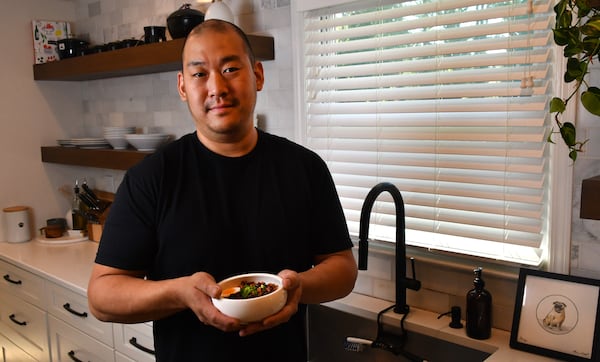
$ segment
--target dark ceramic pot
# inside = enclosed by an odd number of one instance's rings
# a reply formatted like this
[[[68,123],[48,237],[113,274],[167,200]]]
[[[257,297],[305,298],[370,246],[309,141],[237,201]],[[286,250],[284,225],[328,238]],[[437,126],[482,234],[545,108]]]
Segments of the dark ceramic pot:
[[[179,9],[167,17],[167,27],[173,39],[182,38],[186,37],[193,28],[204,21],[204,13],[190,8],[190,4],[184,4]]]
[[[166,28],[163,26],[147,26],[145,27],[144,28],[144,39],[146,44],[166,41],[166,34],[165,36]]]
[[[49,41],[47,43],[56,44],[58,53],[60,59],[64,59],[73,57],[83,55],[89,44],[87,41],[79,39],[73,38],[68,38],[55,41]]]

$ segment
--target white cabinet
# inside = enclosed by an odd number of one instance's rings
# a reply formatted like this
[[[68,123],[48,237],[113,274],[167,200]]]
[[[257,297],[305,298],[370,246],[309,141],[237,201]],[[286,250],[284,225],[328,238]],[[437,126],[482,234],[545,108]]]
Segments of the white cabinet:
[[[0,362],[37,362],[34,358],[26,353],[24,351],[2,335],[0,333]]]
[[[52,348],[52,362],[76,362],[80,361],[101,362],[115,362],[113,349],[49,314],[50,337]]]
[[[56,284],[51,282],[47,282],[47,309],[49,313],[78,329],[95,339],[113,348],[113,329],[111,323],[100,322],[90,313],[86,297]]]
[[[23,351],[37,361],[48,361],[50,357],[49,345],[47,335],[47,316],[44,307],[44,280],[36,275],[5,262],[0,261],[0,273],[2,277],[0,281],[0,334],[11,342],[17,349],[11,348],[9,355],[14,357],[19,351]]]
[[[97,249],[93,243],[81,243],[62,248],[39,245],[33,242],[16,244],[0,242],[0,362],[75,362],[79,361],[92,362],[155,362],[152,323],[128,324],[115,324],[98,321],[90,312],[85,288]]]
[[[52,361],[93,361],[114,362],[112,324],[99,321],[90,313],[86,297],[47,280],[46,286],[47,294],[47,308],[49,315],[49,330],[52,355]]]
[[[141,323],[139,324],[114,324],[115,349],[117,352],[117,361],[128,361],[127,357],[139,362],[146,362],[155,361],[153,335],[152,327],[151,323]]]
[[[13,295],[41,308],[44,306],[44,279],[37,275],[5,262],[0,261],[0,275],[3,277],[0,280],[0,289],[7,294]]]

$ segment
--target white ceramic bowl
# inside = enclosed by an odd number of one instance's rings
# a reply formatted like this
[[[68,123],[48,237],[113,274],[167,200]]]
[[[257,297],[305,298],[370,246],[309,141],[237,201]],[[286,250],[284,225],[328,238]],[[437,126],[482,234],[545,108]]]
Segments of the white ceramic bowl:
[[[128,147],[129,143],[125,137],[105,137],[106,141],[115,149],[125,149]]]
[[[160,145],[164,143],[168,140],[169,136],[168,134],[126,134],[125,137],[128,142],[139,151],[153,151],[157,149]]]
[[[245,299],[231,299],[223,297],[219,298],[212,298],[212,301],[216,308],[220,310],[223,314],[239,319],[242,323],[246,323],[260,321],[266,317],[276,313],[282,309],[287,300],[287,292],[282,285],[282,279],[277,275],[265,273],[249,273],[228,278],[218,283],[224,291],[230,288],[240,286],[242,281],[249,281],[271,283],[275,284],[279,287],[275,291],[263,296]]]

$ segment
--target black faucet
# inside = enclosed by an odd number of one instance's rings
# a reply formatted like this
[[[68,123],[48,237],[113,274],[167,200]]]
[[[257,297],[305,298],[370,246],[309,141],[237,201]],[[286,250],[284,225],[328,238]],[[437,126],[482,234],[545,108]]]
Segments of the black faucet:
[[[412,272],[413,276],[411,280],[406,277],[406,254],[405,231],[405,217],[403,200],[400,192],[392,183],[384,182],[376,185],[370,190],[365,199],[361,212],[359,234],[358,270],[367,270],[368,248],[368,233],[371,210],[377,197],[383,192],[386,191],[390,193],[394,200],[396,212],[396,243],[395,247],[396,253],[395,257],[396,271],[396,303],[394,307],[394,312],[398,314],[407,314],[409,311],[409,307],[406,303],[406,289],[409,288],[416,291],[420,289],[421,285],[420,281],[416,280],[414,263],[414,259],[411,257]]]

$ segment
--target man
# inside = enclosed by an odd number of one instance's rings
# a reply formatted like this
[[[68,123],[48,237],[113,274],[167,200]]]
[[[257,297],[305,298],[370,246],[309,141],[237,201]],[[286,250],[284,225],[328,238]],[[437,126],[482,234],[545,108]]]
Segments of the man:
[[[304,330],[305,304],[324,302],[345,296],[352,290],[358,272],[340,203],[330,175],[323,161],[314,153],[285,139],[262,132],[253,127],[253,116],[257,92],[262,89],[264,78],[262,64],[255,60],[245,35],[234,25],[220,20],[208,20],[194,29],[187,38],[182,55],[184,68],[178,75],[178,88],[181,99],[187,103],[196,126],[196,132],[186,135],[150,156],[128,171],[118,191],[105,227],[88,288],[88,296],[91,312],[100,320],[125,323],[153,321],[157,361],[201,361],[248,360],[248,354],[265,361],[306,361]],[[216,282],[232,275],[255,271],[263,271],[280,274],[288,294],[287,303],[281,311],[259,322],[242,325],[238,320],[222,314],[212,304],[211,297],[219,297],[221,292]]]

